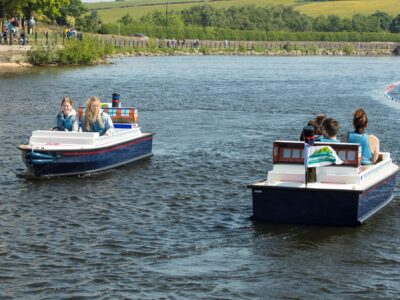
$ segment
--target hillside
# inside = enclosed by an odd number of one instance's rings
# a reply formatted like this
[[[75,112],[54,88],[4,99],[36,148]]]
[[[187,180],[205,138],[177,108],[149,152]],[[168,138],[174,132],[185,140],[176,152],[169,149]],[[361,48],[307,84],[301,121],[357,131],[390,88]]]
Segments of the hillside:
[[[321,2],[313,2],[294,0],[196,0],[174,0],[170,1],[162,0],[125,0],[127,1],[90,3],[85,4],[90,10],[97,9],[99,15],[104,23],[113,23],[127,13],[136,19],[140,17],[156,10],[165,12],[168,2],[168,10],[181,10],[196,5],[206,4],[218,8],[234,6],[253,5],[259,6],[272,5],[287,5],[294,6],[296,10],[307,15],[313,16],[334,14],[343,17],[350,17],[355,14],[359,13],[364,14],[371,14],[378,10],[386,12],[392,15],[400,14],[400,9],[399,0],[357,0],[350,1],[344,0]]]

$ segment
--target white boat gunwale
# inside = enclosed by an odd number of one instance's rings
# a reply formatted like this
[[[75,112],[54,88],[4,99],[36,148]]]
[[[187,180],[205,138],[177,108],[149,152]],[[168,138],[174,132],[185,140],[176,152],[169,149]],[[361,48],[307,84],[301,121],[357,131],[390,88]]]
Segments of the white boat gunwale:
[[[316,182],[305,184],[305,171],[303,154],[296,153],[296,159],[292,161],[290,157],[282,162],[283,149],[278,149],[282,144],[290,148],[293,154],[293,149],[299,150],[304,146],[304,142],[296,141],[279,140],[274,142],[273,153],[273,168],[269,173],[267,179],[248,185],[249,188],[265,188],[288,189],[307,189],[321,191],[329,190],[354,192],[356,191],[361,193],[369,190],[379,183],[386,180],[399,172],[399,166],[393,162],[388,152],[380,152],[378,163],[366,167],[361,166],[361,150],[358,144],[346,143],[316,143],[317,146],[324,145],[328,145],[335,149],[349,149],[354,152],[357,147],[357,163],[350,161],[342,165],[331,165],[318,168],[320,170],[334,170],[335,172],[327,175],[333,177],[340,178],[340,176],[352,176],[354,180],[359,180],[360,184],[354,183]],[[273,173],[276,168],[280,170],[279,174],[286,174],[288,180],[271,180]],[[293,175],[297,175],[297,180],[293,180]]]
[[[68,139],[74,138],[76,143],[72,144],[54,143],[52,131],[42,131],[44,130],[33,131],[32,134],[36,132],[43,133],[49,133],[43,137],[48,138],[48,142],[22,144],[18,146],[18,149],[23,150],[54,151],[61,151],[65,152],[74,151],[78,151],[99,150],[117,146],[136,140],[153,136],[155,133],[143,133],[139,130],[139,134],[133,135],[129,135],[131,129],[121,129],[113,135],[109,136],[99,136],[98,133],[76,132],[71,134],[75,134],[72,137],[70,132],[67,131],[55,132],[57,137],[61,137],[62,138],[64,134]],[[80,134],[88,136],[92,142],[99,141],[104,141],[106,142],[98,145],[94,144],[90,145],[84,144],[79,144],[79,136]],[[123,133],[127,136],[121,138],[120,139],[119,133]]]

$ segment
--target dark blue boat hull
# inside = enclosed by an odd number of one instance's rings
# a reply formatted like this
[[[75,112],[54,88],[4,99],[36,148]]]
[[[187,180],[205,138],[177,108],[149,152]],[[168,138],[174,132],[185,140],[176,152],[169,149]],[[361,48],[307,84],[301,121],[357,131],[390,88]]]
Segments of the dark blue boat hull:
[[[253,209],[253,220],[275,223],[300,224],[310,224],[340,226],[355,226],[359,225],[386,205],[393,199],[392,193],[396,182],[396,178],[397,172],[365,191],[332,190],[302,189],[296,188],[274,187],[250,185],[252,189]]]
[[[152,155],[152,134],[149,134],[144,137],[137,138],[118,144],[93,150],[74,150],[52,151],[45,151],[25,149],[21,149],[22,153],[22,158],[29,171],[35,176],[62,176],[86,174],[102,171],[119,166],[148,157]]]

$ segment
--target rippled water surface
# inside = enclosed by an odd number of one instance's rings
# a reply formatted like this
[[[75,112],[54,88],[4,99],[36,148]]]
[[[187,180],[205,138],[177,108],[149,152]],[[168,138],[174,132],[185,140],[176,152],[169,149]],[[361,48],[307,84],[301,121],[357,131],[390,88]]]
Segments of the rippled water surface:
[[[340,228],[251,223],[251,194],[245,185],[265,178],[271,163],[272,142],[276,139],[297,139],[304,124],[316,113],[323,112],[338,119],[344,132],[351,129],[351,111],[363,106],[369,115],[369,130],[381,139],[381,148],[399,160],[398,134],[400,105],[385,98],[383,93],[388,83],[399,80],[399,58],[314,57],[156,57],[120,59],[114,64],[83,68],[34,68],[18,73],[0,72],[0,298],[81,299],[133,299],[182,298],[192,299],[319,298],[395,298],[400,296],[400,196],[397,184],[393,202],[363,226],[356,228]],[[27,141],[31,130],[51,128],[62,96],[70,95],[78,106],[93,94],[109,101],[114,91],[120,92],[122,101],[140,107],[140,122],[144,131],[154,132],[153,158],[95,176],[36,180],[18,178],[24,167],[16,146]]]

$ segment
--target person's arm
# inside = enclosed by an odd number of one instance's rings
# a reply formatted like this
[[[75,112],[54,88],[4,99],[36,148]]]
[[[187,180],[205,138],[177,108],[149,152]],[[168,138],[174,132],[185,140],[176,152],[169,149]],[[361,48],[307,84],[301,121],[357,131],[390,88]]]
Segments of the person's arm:
[[[112,133],[112,131],[114,127],[113,122],[111,118],[108,114],[104,114],[105,127],[106,131],[105,130],[105,135],[111,135]]]
[[[76,116],[73,117],[72,127],[72,131],[77,131],[75,132],[79,131],[79,124],[78,117]]]
[[[87,130],[86,131],[85,120],[85,116],[83,116],[81,120],[81,124],[82,132],[86,132]]]
[[[372,155],[372,161],[374,164],[377,160],[379,155],[380,150],[380,146],[379,139],[374,135],[370,134],[368,139],[370,148]]]

